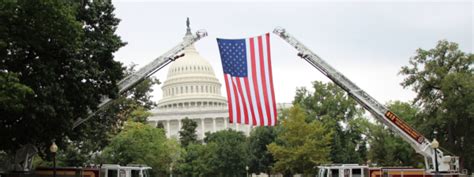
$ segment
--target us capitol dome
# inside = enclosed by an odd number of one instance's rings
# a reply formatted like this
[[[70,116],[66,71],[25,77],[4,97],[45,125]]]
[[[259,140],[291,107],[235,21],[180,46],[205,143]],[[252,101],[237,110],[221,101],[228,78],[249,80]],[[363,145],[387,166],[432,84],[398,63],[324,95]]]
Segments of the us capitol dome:
[[[183,50],[184,56],[171,63],[171,65],[168,69],[167,77],[162,86],[163,97],[158,102],[157,107],[151,111],[151,115],[148,119],[149,124],[156,126],[160,123],[164,124],[165,131],[168,138],[179,138],[179,132],[181,128],[181,120],[187,117],[197,123],[196,133],[199,139],[203,139],[206,132],[214,132],[230,128],[235,130],[242,131],[248,135],[252,126],[236,124],[230,124],[229,121],[227,102],[226,98],[221,95],[221,87],[222,85],[216,77],[213,68],[208,61],[200,55],[193,45],[192,45]],[[191,30],[189,26],[189,21],[187,21],[187,30],[184,39],[192,36]]]

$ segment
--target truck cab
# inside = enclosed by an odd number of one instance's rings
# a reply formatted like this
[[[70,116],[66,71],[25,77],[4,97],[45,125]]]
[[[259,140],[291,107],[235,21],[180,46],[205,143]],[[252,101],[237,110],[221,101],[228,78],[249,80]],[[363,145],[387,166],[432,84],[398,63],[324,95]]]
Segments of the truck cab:
[[[152,168],[144,165],[131,165],[123,166],[115,164],[103,164],[101,167],[101,177],[150,177],[150,173],[149,172]]]
[[[368,177],[369,175],[369,167],[367,166],[355,164],[332,164],[330,165],[326,165],[318,166],[319,171],[318,173],[318,177]]]

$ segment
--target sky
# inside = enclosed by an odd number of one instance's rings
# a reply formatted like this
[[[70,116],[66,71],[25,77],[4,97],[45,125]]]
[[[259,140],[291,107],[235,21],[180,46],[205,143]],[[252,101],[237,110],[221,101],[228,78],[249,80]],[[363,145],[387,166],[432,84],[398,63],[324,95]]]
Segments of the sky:
[[[434,48],[440,39],[458,43],[462,51],[473,54],[474,28],[474,5],[472,1],[316,1],[166,1],[114,1],[116,18],[122,19],[116,33],[128,44],[115,53],[115,59],[127,65],[133,63],[141,67],[153,60],[181,42],[186,30],[186,17],[190,18],[192,30],[205,29],[210,35],[197,42],[195,46],[201,55],[209,61],[213,67],[217,78],[223,83],[223,73],[216,38],[245,38],[272,32],[275,27],[282,27],[324,60],[370,95],[383,104],[393,100],[410,101],[417,95],[409,88],[403,88],[400,84],[405,77],[398,74],[402,66],[406,66],[418,48],[427,49]],[[313,81],[331,82],[325,76],[302,59],[297,56],[297,51],[278,36],[271,34],[271,42],[274,89],[277,103],[291,103],[298,87],[310,88]],[[153,75],[161,81],[165,81],[169,65]],[[161,86],[155,86],[152,100],[157,101],[162,98]],[[221,93],[225,93],[225,85],[221,89]]]

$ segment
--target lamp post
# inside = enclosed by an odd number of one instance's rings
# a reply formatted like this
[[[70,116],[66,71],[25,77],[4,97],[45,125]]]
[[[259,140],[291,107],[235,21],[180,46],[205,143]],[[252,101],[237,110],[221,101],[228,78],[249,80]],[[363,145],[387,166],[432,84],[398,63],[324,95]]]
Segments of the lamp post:
[[[435,172],[437,176],[439,170],[438,167],[437,151],[438,146],[439,148],[439,142],[435,139],[437,138],[434,138],[431,144],[431,147],[434,149],[435,153],[435,165],[434,163],[435,167]]]
[[[170,167],[170,177],[173,177],[172,170],[173,172],[173,168],[171,164]]]
[[[248,177],[248,173],[249,167],[247,166],[245,167],[246,171],[246,177]]]
[[[53,164],[53,177],[56,177],[56,153],[58,149],[58,147],[55,143],[54,140],[53,142],[49,149],[50,149],[51,154],[52,152]]]

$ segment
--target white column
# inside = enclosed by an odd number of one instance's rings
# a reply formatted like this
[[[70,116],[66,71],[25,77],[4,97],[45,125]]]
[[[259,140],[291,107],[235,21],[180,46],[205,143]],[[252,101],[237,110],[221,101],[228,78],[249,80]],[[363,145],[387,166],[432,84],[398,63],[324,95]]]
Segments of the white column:
[[[155,121],[154,129],[155,128],[158,126],[158,121]]]
[[[216,132],[216,118],[214,118],[216,117],[212,118],[213,122],[213,132]]]
[[[170,120],[167,120],[167,137],[170,137],[170,131],[171,133],[170,128]]]
[[[204,139],[205,134],[204,130],[205,132],[205,127],[203,126],[205,126],[204,122],[205,124],[204,119],[205,118],[201,118],[201,130],[202,138]]]
[[[182,121],[180,120],[178,120],[178,131],[180,131],[182,127]]]
[[[228,128],[228,118],[227,120],[224,116],[223,121],[224,119],[224,126],[227,131]]]
[[[249,136],[252,129],[252,125],[248,125],[247,124],[248,128],[247,136]]]

